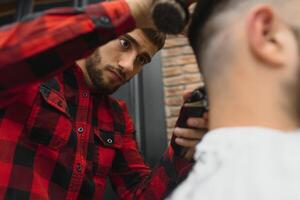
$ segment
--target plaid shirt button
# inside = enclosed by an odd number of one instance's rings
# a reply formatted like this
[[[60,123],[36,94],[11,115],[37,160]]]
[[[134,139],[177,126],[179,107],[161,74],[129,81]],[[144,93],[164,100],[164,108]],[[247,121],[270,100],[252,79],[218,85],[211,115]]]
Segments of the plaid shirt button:
[[[78,163],[76,168],[78,172],[81,172],[82,170],[81,165]]]
[[[108,138],[110,139],[107,139],[107,142],[110,144],[112,144],[113,140],[112,142],[112,139]]]
[[[83,133],[84,130],[83,127],[80,127],[76,130],[80,133]]]
[[[83,92],[82,96],[84,97],[88,97],[88,93],[87,92]]]
[[[107,25],[111,24],[111,23],[110,19],[106,16],[101,16],[100,18],[100,22],[105,25]]]

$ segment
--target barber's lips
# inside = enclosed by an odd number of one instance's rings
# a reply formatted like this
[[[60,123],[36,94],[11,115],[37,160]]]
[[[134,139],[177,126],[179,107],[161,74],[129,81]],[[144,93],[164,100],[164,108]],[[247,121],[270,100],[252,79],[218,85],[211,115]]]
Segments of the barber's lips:
[[[121,76],[123,75],[121,75],[117,72],[111,69],[107,69],[110,73],[115,81],[120,82],[118,83],[123,83],[124,82],[124,78]]]

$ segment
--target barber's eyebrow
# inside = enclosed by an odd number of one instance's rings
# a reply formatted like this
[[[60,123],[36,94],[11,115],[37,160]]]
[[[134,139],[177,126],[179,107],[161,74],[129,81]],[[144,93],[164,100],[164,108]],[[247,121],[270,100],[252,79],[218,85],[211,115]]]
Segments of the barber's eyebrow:
[[[141,47],[141,46],[133,37],[128,34],[124,34],[123,37],[125,37],[127,39],[137,47]],[[147,62],[150,63],[152,59],[151,58],[150,54],[147,52],[143,52],[141,55],[146,57],[147,58]]]
[[[140,45],[133,37],[128,34],[126,34],[123,36],[136,46],[139,47],[140,47]]]

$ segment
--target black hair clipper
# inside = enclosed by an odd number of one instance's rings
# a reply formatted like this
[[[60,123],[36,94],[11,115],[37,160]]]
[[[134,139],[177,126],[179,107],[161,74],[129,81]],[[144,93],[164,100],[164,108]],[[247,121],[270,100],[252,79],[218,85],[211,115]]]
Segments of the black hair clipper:
[[[187,123],[187,119],[191,117],[203,117],[203,114],[208,111],[208,101],[207,94],[205,90],[205,88],[198,88],[198,89],[194,91],[191,95],[184,103],[180,111],[180,113],[178,119],[176,123],[176,127],[184,128],[188,128]],[[176,136],[173,134],[171,141],[171,144],[176,155],[182,156],[185,152],[184,148],[180,146],[175,142]]]

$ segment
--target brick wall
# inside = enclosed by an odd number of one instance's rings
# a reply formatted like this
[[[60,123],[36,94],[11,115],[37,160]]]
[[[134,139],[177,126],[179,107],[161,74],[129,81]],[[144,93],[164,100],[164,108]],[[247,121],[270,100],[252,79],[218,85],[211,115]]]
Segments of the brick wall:
[[[195,89],[203,84],[202,79],[197,66],[196,61],[191,48],[188,44],[187,39],[183,36],[169,36],[167,40],[164,48],[162,51],[163,78],[165,99],[165,109],[166,115],[167,133],[168,139],[170,139],[177,119],[180,108],[183,102],[182,95],[185,90],[191,89]]]

